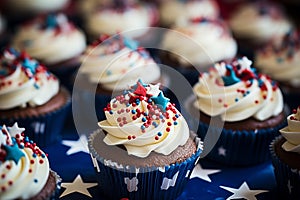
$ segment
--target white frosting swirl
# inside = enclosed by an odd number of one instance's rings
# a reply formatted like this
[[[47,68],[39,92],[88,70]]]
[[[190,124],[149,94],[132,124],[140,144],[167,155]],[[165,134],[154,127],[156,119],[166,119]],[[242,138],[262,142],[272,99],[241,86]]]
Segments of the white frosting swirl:
[[[285,139],[287,140],[282,146],[282,148],[286,151],[291,152],[295,152],[300,154],[300,109],[299,107],[293,111],[293,114],[289,115],[287,118],[288,126],[280,130],[280,132]]]
[[[127,150],[129,155],[133,155],[139,157],[147,157],[152,151],[166,155],[168,155],[179,146],[185,144],[189,136],[189,129],[185,120],[176,108],[170,103],[166,99],[158,88],[158,85],[148,85],[144,87],[138,83],[137,89],[112,99],[109,106],[105,110],[106,120],[99,122],[99,126],[105,131],[107,132],[104,142],[109,145],[123,145]],[[140,89],[140,87],[146,89],[145,94],[140,95],[136,91]]]
[[[191,19],[202,17],[213,18],[213,19],[218,17],[219,15],[219,9],[217,3],[213,0],[195,0],[184,2],[185,1],[176,0],[172,1],[168,0],[170,1],[163,1],[160,7],[160,15],[161,23],[166,26],[170,26],[173,25],[177,23],[183,23],[190,20]]]
[[[46,64],[55,64],[70,59],[79,55],[83,52],[86,47],[86,41],[84,33],[80,30],[74,27],[67,19],[64,14],[59,14],[55,16],[49,15],[47,19],[38,19],[32,23],[21,26],[17,32],[13,39],[13,45],[16,49],[23,50],[27,51],[31,56],[42,61]],[[45,28],[41,27],[45,24]]]
[[[173,31],[168,31],[164,37],[162,44],[162,48],[171,52],[176,52],[179,56],[176,57],[179,61],[184,66],[190,65],[189,62],[200,67],[206,67],[211,64],[218,61],[229,59],[233,58],[236,54],[237,50],[237,46],[236,42],[232,37],[226,26],[221,21],[213,20],[208,20],[204,18],[199,22],[195,22],[182,26],[177,26],[173,28]],[[189,38],[193,40],[188,42],[187,39],[180,35],[178,32],[183,34]],[[188,44],[192,42],[193,41],[196,42],[197,46]]]
[[[137,47],[132,48],[124,43],[122,38],[114,38],[110,41],[104,42],[97,46],[93,45],[89,46],[82,57],[82,61],[81,69],[83,73],[88,75],[91,82],[101,84],[105,89],[114,90],[118,90],[118,91],[126,89],[130,85],[134,84],[138,79],[142,79],[147,83],[151,83],[155,82],[159,79],[161,74],[159,67],[149,55],[146,51]],[[124,38],[124,40],[129,41],[134,43],[135,42]]]
[[[240,121],[252,117],[260,121],[265,120],[273,116],[276,116],[282,112],[283,108],[283,98],[280,90],[277,85],[264,75],[256,74],[250,66],[253,63],[244,57],[244,58],[230,64],[220,63],[216,64],[208,73],[203,73],[199,78],[199,82],[194,87],[194,92],[198,98],[194,104],[197,109],[212,117],[216,116],[220,116],[223,121],[231,122]]]
[[[291,29],[292,25],[290,21],[286,18],[280,9],[272,4],[265,5],[258,3],[250,3],[242,6],[235,12],[229,20],[229,24],[236,37],[246,39],[251,39],[257,43],[265,42],[269,40],[273,37],[283,35]]]
[[[49,166],[49,162],[44,152],[40,150],[37,146],[33,147],[28,138],[24,138],[20,133],[25,129],[19,128],[17,124],[12,127],[8,127],[7,129],[4,125],[0,131],[0,140],[6,141],[1,143],[0,144],[4,148],[0,150],[6,152],[6,157],[0,158],[0,173],[1,177],[0,182],[0,188],[2,188],[0,195],[0,199],[4,200],[19,199],[29,199],[33,197],[39,193],[42,189],[46,183],[49,175],[50,170]],[[11,150],[7,150],[8,147]]]
[[[13,108],[17,107],[36,106],[42,105],[49,101],[52,97],[58,93],[59,87],[59,82],[55,76],[46,71],[46,69],[37,62],[29,57],[26,57],[22,60],[19,53],[14,51],[5,50],[3,55],[0,61],[0,104],[0,109],[4,110]]]
[[[25,0],[27,1],[19,0],[8,0],[10,1],[6,1],[9,7],[13,10],[15,10],[21,12],[38,12],[55,11],[60,9],[67,5],[67,2],[68,4],[69,0],[53,0],[49,1],[33,0]]]

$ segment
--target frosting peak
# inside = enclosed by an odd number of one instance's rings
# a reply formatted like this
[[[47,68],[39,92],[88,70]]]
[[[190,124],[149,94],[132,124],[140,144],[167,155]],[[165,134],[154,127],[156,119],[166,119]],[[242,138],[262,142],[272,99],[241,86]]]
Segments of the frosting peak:
[[[129,155],[133,155],[139,157],[147,157],[152,151],[166,155],[170,154],[173,151],[179,146],[185,144],[189,136],[189,129],[185,120],[173,104],[170,103],[168,98],[166,98],[160,90],[158,85],[144,84],[139,80],[136,85],[132,86],[129,90],[124,91],[123,95],[118,96],[111,101],[104,110],[106,116],[106,120],[99,122],[99,125],[107,134],[103,141],[109,145],[124,145]]]

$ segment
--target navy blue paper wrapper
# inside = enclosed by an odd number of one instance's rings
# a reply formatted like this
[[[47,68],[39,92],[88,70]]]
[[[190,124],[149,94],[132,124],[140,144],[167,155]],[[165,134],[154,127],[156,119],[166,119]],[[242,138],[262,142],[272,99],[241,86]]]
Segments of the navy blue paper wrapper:
[[[285,122],[284,122],[276,127],[272,128],[256,130],[257,131],[237,131],[222,129],[215,127],[209,127],[209,125],[204,123],[200,121],[197,133],[201,138],[205,138],[206,134],[208,134],[208,130],[210,131],[209,134],[214,138],[221,134],[216,144],[211,151],[207,156],[207,158],[217,162],[223,164],[230,166],[246,166],[258,164],[266,161],[270,159],[269,146],[270,142],[279,134],[278,130],[285,126]],[[207,145],[204,143],[205,147]]]
[[[19,127],[25,128],[26,132],[26,136],[27,136],[37,144],[38,146],[43,147],[50,145],[61,140],[61,132],[63,128],[66,116],[68,111],[70,111],[70,106],[71,102],[69,98],[62,107],[57,110],[44,114],[37,116],[22,118],[0,119],[0,123],[1,125],[5,124],[7,126],[13,126],[14,123],[17,122]]]
[[[58,174],[54,171],[50,170],[50,174],[51,172],[52,174],[55,178],[56,183],[56,187],[55,190],[49,198],[49,200],[54,200],[58,199],[61,187],[61,184],[62,180]]]
[[[99,183],[99,191],[109,199],[117,199],[126,198],[132,200],[151,200],[156,199],[163,200],[176,199],[183,191],[188,181],[192,171],[197,162],[202,151],[202,143],[199,138],[195,137],[195,141],[199,149],[189,158],[183,162],[161,167],[142,167],[138,168],[134,166],[124,166],[116,162],[102,158],[95,150],[92,146],[92,142],[96,134],[102,133],[98,130],[91,135],[89,139],[89,147],[91,155],[97,176],[97,180]]]
[[[279,194],[281,199],[300,199],[300,189],[299,191],[300,185],[300,170],[298,169],[293,169],[283,162],[280,159],[276,154],[275,149],[275,144],[280,140],[281,140],[282,136],[277,136],[272,142],[270,146],[270,150],[272,159],[272,163],[274,167],[274,171],[276,179],[278,190],[278,196]]]

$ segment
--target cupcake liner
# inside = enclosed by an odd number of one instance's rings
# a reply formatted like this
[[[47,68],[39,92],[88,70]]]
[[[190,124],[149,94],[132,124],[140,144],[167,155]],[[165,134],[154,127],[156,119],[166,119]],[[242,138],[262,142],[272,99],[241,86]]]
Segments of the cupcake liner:
[[[137,199],[141,199],[145,200],[149,199],[160,199],[164,200],[169,199],[174,199],[180,195],[188,181],[192,171],[197,162],[201,152],[202,144],[199,138],[195,137],[194,139],[197,145],[197,151],[189,158],[183,162],[161,167],[139,167],[124,165],[120,163],[101,157],[92,146],[92,142],[97,134],[103,134],[101,130],[97,130],[89,137],[89,148],[97,176],[100,192],[110,199],[116,199],[127,198],[132,200]]]
[[[278,156],[276,155],[275,148],[275,143],[276,143],[280,140],[281,140],[282,136],[277,136],[271,143],[269,147],[270,153],[271,153],[272,163],[274,167],[274,171],[276,180],[277,181],[278,193],[280,196],[280,198],[287,199],[300,199],[300,189],[299,191],[300,185],[300,170],[298,169],[293,169],[286,164],[282,162]]]
[[[58,199],[60,192],[62,179],[60,177],[55,171],[51,170],[50,169],[50,173],[55,177],[56,184],[56,188],[53,192],[49,198],[49,200],[54,200]]]
[[[268,147],[271,141],[279,134],[278,130],[285,126],[285,121],[276,127],[264,129],[250,131],[240,130],[227,130],[223,128],[211,127],[207,124],[200,121],[197,132],[200,138],[205,138],[206,134],[210,134],[210,139],[214,138],[218,140],[211,151],[207,154],[207,158],[219,163],[231,166],[243,166],[254,165],[266,161],[270,159],[270,155]],[[205,144],[206,140],[204,140],[204,145],[209,147],[209,144]],[[221,136],[218,138],[219,134]],[[209,143],[210,141],[206,141]]]
[[[0,123],[9,126],[13,126],[14,123],[17,122],[19,126],[26,129],[26,136],[27,136],[41,147],[47,146],[61,140],[61,131],[64,125],[65,118],[68,111],[70,107],[71,100],[68,96],[68,99],[63,106],[56,110],[37,116],[33,116],[31,117],[27,116],[16,118],[0,119]]]

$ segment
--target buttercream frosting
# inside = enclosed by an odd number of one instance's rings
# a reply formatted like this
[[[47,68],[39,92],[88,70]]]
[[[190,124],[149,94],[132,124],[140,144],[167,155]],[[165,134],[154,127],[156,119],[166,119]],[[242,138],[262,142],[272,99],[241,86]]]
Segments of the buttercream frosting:
[[[298,87],[300,86],[300,37],[297,31],[294,30],[287,33],[283,38],[278,38],[275,42],[277,43],[270,43],[264,48],[260,50],[256,53],[255,60],[256,67],[264,73],[267,74],[277,81],[288,83],[291,85]]]
[[[116,36],[112,38],[104,41],[100,40],[95,41],[93,44],[89,45],[82,57],[82,62],[81,69],[84,74],[88,75],[90,81],[94,83],[99,83],[105,89],[121,91],[129,87],[128,86],[133,84],[140,78],[147,83],[157,82],[161,75],[159,66],[155,62],[149,55],[146,50],[138,46],[137,42],[128,38],[119,36]]]
[[[189,129],[187,123],[183,117],[173,104],[170,103],[168,98],[165,97],[159,87],[159,85],[145,84],[139,80],[136,85],[132,86],[129,90],[125,90],[124,94],[112,99],[104,110],[106,118],[106,120],[99,122],[99,126],[107,133],[103,141],[108,145],[124,145],[129,155],[133,155],[139,157],[147,157],[152,151],[166,155],[170,154],[173,151],[179,146],[185,144],[189,137]]]
[[[0,109],[4,110],[13,108],[17,107],[36,106],[42,105],[51,99],[55,95],[58,93],[59,87],[59,82],[55,76],[46,70],[47,69],[36,60],[32,59],[30,56],[23,52],[21,53],[12,48],[9,48],[4,50],[1,56],[0,61]]]
[[[283,108],[283,99],[282,94],[276,83],[265,75],[257,73],[255,69],[251,67],[252,62],[245,57],[244,57],[230,63],[226,63],[224,62],[218,63],[207,72],[203,73],[199,76],[199,82],[195,85],[193,89],[197,99],[193,105],[202,112],[212,117],[220,116],[223,121],[230,122],[234,122],[239,121],[253,117],[257,120],[262,121],[274,116],[276,116],[282,112]]]
[[[65,15],[60,13],[55,15],[50,14],[45,17],[39,17],[31,22],[25,24],[19,28],[16,34],[13,38],[13,42],[12,45],[17,49],[21,50],[25,50],[33,57],[40,60],[46,64],[54,64],[79,56],[83,52],[86,47],[86,41],[84,33],[70,22]]]
[[[160,6],[159,13],[160,11],[160,19],[162,24],[168,26],[175,25],[173,24],[180,23],[185,23],[185,22],[190,20],[191,19],[203,17],[210,18],[214,19],[215,18],[219,17],[219,9],[217,3],[213,0],[190,0],[186,1],[176,0],[170,0],[166,1],[163,1]]]
[[[295,152],[300,154],[300,107],[294,109],[292,114],[287,117],[288,126],[287,126],[280,130],[281,135],[287,140],[284,144],[283,142],[282,148],[286,151],[291,152]]]
[[[184,66],[189,66],[191,63],[200,67],[205,67],[219,61],[233,58],[236,54],[237,50],[237,46],[236,42],[233,38],[227,27],[223,22],[219,20],[215,20],[204,18],[197,19],[191,20],[191,23],[186,24],[182,26],[175,26],[172,30],[167,32],[164,37],[162,43],[162,49],[172,52],[176,52],[179,56],[176,56],[176,59]],[[196,49],[194,45],[189,45],[190,42],[194,42],[198,45]],[[183,37],[187,37],[192,40],[188,41]]]
[[[45,153],[34,143],[27,137],[23,133],[25,129],[18,127],[17,122],[11,127],[7,127],[4,125],[0,127],[0,188],[1,190],[0,195],[0,199],[4,200],[19,199],[29,199],[33,197],[39,193],[42,189],[46,183],[49,175],[50,170],[49,166],[49,162]]]
[[[293,25],[287,18],[284,14],[281,8],[280,8],[275,4],[258,2],[256,3],[252,3],[244,4],[230,17],[229,22],[230,27],[234,33],[238,38],[251,39],[257,43],[266,42],[274,37],[278,36],[283,35],[290,30]]]

